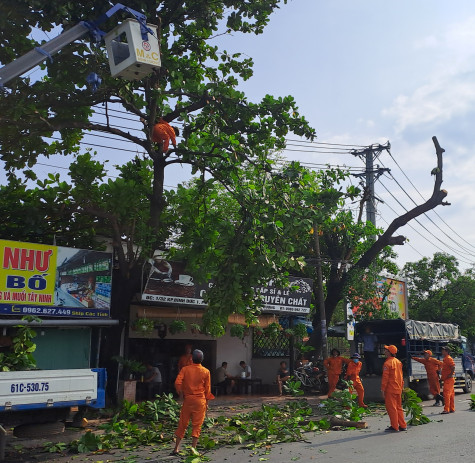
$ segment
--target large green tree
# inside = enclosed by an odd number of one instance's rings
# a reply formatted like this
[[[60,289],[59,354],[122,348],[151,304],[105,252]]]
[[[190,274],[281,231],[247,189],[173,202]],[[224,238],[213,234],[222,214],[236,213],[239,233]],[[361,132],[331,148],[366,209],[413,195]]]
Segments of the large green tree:
[[[28,77],[11,81],[0,99],[0,155],[11,179],[19,168],[28,178],[35,179],[33,167],[39,155],[79,154],[81,141],[86,133],[103,134],[134,143],[145,156],[150,175],[146,193],[147,211],[133,209],[144,197],[140,188],[136,191],[124,180],[121,185],[111,181],[101,188],[101,167],[89,159],[80,158],[71,168],[71,197],[66,200],[60,193],[61,180],[51,194],[59,194],[58,203],[67,202],[69,207],[56,212],[66,215],[87,214],[102,231],[107,229],[119,261],[112,298],[113,316],[121,321],[117,330],[109,332],[104,355],[106,359],[116,352],[124,325],[127,321],[129,303],[136,289],[138,259],[151,250],[162,247],[167,237],[165,183],[167,168],[176,165],[190,165],[193,172],[219,182],[227,188],[234,183],[242,164],[261,166],[261,172],[270,171],[268,154],[285,146],[285,138],[290,132],[313,139],[314,132],[300,115],[293,98],[265,95],[259,102],[250,101],[239,88],[240,83],[252,76],[252,59],[220,49],[216,38],[221,35],[261,34],[274,10],[287,2],[283,0],[163,0],[128,1],[127,6],[146,14],[148,22],[159,26],[162,67],[142,80],[130,82],[110,77],[104,49],[82,41],[69,45],[44,64],[44,77],[37,80]],[[42,0],[2,0],[0,23],[0,63],[5,64],[41,44],[32,29],[56,33],[58,28],[67,29],[82,20],[94,20],[110,8],[113,2]],[[152,128],[160,117],[181,129],[178,146],[165,153],[161,144],[152,143]],[[95,92],[86,85],[86,77],[92,70],[102,77],[102,85]],[[141,128],[141,132],[119,127],[112,116],[118,109],[131,128]],[[122,12],[103,24],[104,30],[109,30],[128,15]],[[242,281],[232,287],[236,292],[250,282],[244,273],[237,273]],[[225,302],[226,311],[232,312],[235,308]],[[229,264],[220,275],[234,270]]]
[[[145,252],[163,245],[166,236],[163,221],[166,204],[164,190],[165,173],[168,167],[178,164],[189,164],[194,173],[198,172],[226,185],[233,182],[242,164],[261,165],[261,171],[270,170],[268,153],[285,146],[285,136],[290,132],[311,138],[315,133],[300,114],[292,97],[264,96],[260,102],[249,101],[238,85],[252,76],[252,59],[220,49],[215,37],[223,34],[262,33],[273,11],[287,1],[195,0],[188,1],[166,0],[129,1],[127,6],[146,14],[148,23],[159,25],[162,67],[144,79],[132,82],[110,77],[104,47],[93,47],[85,41],[76,42],[62,49],[51,61],[45,61],[44,77],[36,81],[26,78],[13,80],[0,100],[0,141],[1,157],[10,175],[20,168],[30,179],[35,176],[32,170],[39,154],[48,155],[79,153],[79,144],[86,133],[102,133],[134,143],[145,154],[151,173],[151,190],[148,194],[147,232],[129,234],[125,252],[122,243],[123,231],[116,223],[117,215],[101,205],[101,198],[87,193],[88,185],[101,175],[97,172],[83,172],[82,193],[80,183],[75,184],[75,208],[112,227],[113,244],[119,256],[122,277],[126,278],[137,257],[135,243]],[[0,19],[0,61],[5,64],[40,44],[30,34],[32,27],[48,32],[59,26],[66,29],[82,20],[96,19],[111,7],[112,2],[14,1],[3,0],[0,4],[4,13]],[[161,144],[152,143],[152,128],[159,117],[172,124],[180,125],[182,135],[176,148],[164,152]],[[142,128],[142,133],[120,128],[112,122],[111,109],[128,113],[128,124]],[[102,77],[102,84],[95,93],[86,84],[86,77],[93,70]],[[103,26],[107,31],[128,15],[122,13],[107,21]],[[122,208],[126,206],[135,195],[132,191],[123,197]],[[124,316],[127,308],[124,304],[120,315]]]
[[[409,292],[409,313],[411,318],[428,321],[457,324],[461,327],[462,333],[471,338],[475,339],[475,282],[473,271],[469,270],[462,274],[458,268],[459,264],[455,257],[444,253],[435,253],[432,259],[426,258],[406,264],[402,271],[403,276],[407,279]]]
[[[250,321],[257,312],[248,308],[259,309],[259,298],[252,288],[258,284],[263,284],[271,278],[285,284],[289,274],[315,278],[315,267],[308,262],[315,224],[327,221],[344,206],[346,198],[354,198],[360,191],[352,186],[345,188],[343,183],[348,174],[338,169],[330,169],[313,172],[296,163],[291,164],[273,172],[259,171],[259,167],[249,166],[234,179],[233,188],[225,189],[214,182],[198,179],[188,188],[181,187],[175,192],[170,193],[169,202],[176,217],[176,254],[187,259],[189,265],[205,278],[213,278],[215,285],[210,292],[210,306],[205,320],[219,332],[226,324],[230,310],[246,314]]]

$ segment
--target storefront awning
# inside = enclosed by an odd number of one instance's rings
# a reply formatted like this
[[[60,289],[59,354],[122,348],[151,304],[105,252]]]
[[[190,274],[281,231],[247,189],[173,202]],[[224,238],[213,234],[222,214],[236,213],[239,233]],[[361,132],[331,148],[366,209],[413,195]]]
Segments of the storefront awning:
[[[109,319],[100,319],[102,320],[90,319],[44,319],[40,322],[34,321],[29,322],[25,320],[17,319],[12,319],[0,319],[0,326],[8,326],[25,325],[41,327],[76,327],[80,326],[103,327],[118,325],[120,321]]]
[[[192,322],[193,319],[200,320],[203,315],[203,310],[190,308],[170,307],[131,306],[132,312],[136,312],[138,318],[159,319],[186,319]],[[278,321],[279,316],[275,314],[261,314],[258,318],[260,327],[265,328],[270,324]],[[228,323],[247,326],[244,315],[240,314],[233,314],[228,317]]]

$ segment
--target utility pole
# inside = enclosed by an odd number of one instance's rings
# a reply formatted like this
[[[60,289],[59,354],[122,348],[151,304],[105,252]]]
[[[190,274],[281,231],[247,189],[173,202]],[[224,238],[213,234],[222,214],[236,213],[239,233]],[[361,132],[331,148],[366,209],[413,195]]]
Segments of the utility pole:
[[[328,357],[326,316],[325,305],[325,299],[323,287],[322,262],[320,250],[319,235],[319,229],[317,224],[315,222],[314,227],[314,243],[317,263],[316,267],[317,277],[317,301],[320,313],[320,324],[321,336],[322,354],[324,360]]]
[[[377,144],[371,145],[361,150],[352,150],[351,154],[365,160],[365,171],[360,174],[352,174],[356,177],[365,177],[365,192],[367,196],[366,203],[366,219],[376,226],[375,190],[374,186],[376,179],[385,172],[389,172],[390,169],[378,167],[374,168],[374,161],[377,160],[383,150],[389,151],[391,145],[390,145],[389,140],[385,145]]]

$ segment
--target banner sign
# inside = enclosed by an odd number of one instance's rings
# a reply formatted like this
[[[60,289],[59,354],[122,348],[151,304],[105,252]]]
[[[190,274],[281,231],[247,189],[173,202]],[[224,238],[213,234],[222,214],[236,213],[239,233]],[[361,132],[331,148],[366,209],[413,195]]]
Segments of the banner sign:
[[[0,240],[0,315],[30,315],[75,318],[102,318],[110,316],[112,257],[111,253],[12,241]]]
[[[384,284],[390,285],[390,290],[389,294],[387,298],[390,304],[390,311],[398,315],[402,319],[408,319],[408,301],[407,288],[406,281],[401,278],[389,276],[382,276],[377,282],[378,287],[380,287]]]
[[[206,306],[204,299],[207,290],[213,286],[213,281],[206,284],[198,284],[194,282],[193,277],[185,272],[183,263],[167,261],[160,257],[155,257],[144,264],[145,285],[142,295],[142,301],[173,305],[192,306]],[[271,280],[268,285],[255,288],[256,293],[260,295],[264,302],[262,312],[267,313],[290,313],[309,314],[310,308],[313,280],[307,278],[289,277],[289,281],[292,286],[299,286],[295,291],[290,288],[279,288],[274,286]]]

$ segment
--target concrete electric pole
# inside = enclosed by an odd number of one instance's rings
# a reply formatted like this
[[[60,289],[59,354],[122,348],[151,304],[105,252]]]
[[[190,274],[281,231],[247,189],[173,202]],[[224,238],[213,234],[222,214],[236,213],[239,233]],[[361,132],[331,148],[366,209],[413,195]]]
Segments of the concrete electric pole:
[[[374,144],[361,150],[352,150],[351,154],[365,160],[365,171],[360,174],[352,174],[356,177],[365,177],[365,193],[367,198],[366,201],[366,219],[376,226],[376,221],[375,190],[374,185],[377,178],[385,172],[389,172],[390,170],[386,168],[381,168],[378,166],[374,167],[374,163],[378,158],[383,150],[389,151],[390,147],[389,141],[384,145],[378,144]]]

